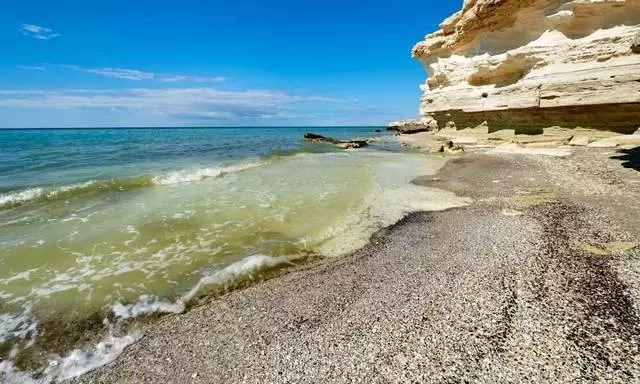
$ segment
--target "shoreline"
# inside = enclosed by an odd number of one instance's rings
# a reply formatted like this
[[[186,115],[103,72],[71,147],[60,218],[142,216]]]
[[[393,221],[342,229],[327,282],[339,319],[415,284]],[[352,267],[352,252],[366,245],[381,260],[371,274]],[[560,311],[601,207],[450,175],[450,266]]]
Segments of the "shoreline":
[[[106,308],[99,308],[86,314],[68,313],[61,315],[53,313],[38,317],[37,329],[26,336],[33,342],[20,350],[22,340],[4,343],[0,352],[8,358],[0,366],[0,378],[12,380],[16,377],[31,375],[37,380],[57,381],[112,360],[125,347],[135,341],[145,328],[153,326],[158,319],[173,313],[181,313],[201,303],[210,301],[231,291],[253,285],[257,282],[286,274],[289,270],[297,270],[311,258],[322,258],[321,251],[309,252],[296,259],[281,262],[272,257],[257,255],[242,259],[215,273],[204,276],[184,294],[178,292],[171,296],[146,296],[130,301],[118,301]],[[413,202],[421,203],[415,206],[439,209],[463,203],[449,193],[425,192],[408,181],[417,175],[425,173],[431,174],[441,167],[445,161],[434,157],[433,161],[420,155],[406,154],[417,159],[418,167],[408,167],[411,177],[391,178],[402,184],[396,184],[390,195],[380,194],[383,198],[372,201],[379,207],[383,207],[384,213],[378,209],[368,209],[361,214],[377,219],[364,228],[363,237],[346,238],[339,232],[336,237],[338,247],[352,249],[358,248],[367,241],[373,231],[397,219],[393,216],[415,209]],[[378,162],[378,173],[385,172],[388,166],[376,153],[374,159]],[[397,202],[388,207],[379,201],[390,201],[388,196],[396,196]],[[329,243],[325,242],[319,246],[326,248]],[[384,215],[391,212],[391,219]],[[363,207],[373,203],[369,200]],[[358,240],[355,247],[353,239]]]
[[[151,326],[141,340],[127,348],[116,361],[70,381],[76,383],[123,382],[337,382],[349,379],[373,380],[401,378],[419,380],[482,380],[498,372],[541,380],[590,380],[609,376],[613,382],[639,376],[640,365],[632,353],[640,344],[637,279],[640,269],[637,261],[639,234],[628,201],[640,190],[639,174],[597,154],[577,150],[575,159],[594,158],[593,164],[610,166],[625,174],[624,186],[591,180],[591,195],[584,191],[573,196],[564,189],[586,182],[578,177],[559,187],[554,179],[568,177],[566,159],[469,153],[452,158],[437,175],[419,178],[413,183],[443,189],[475,199],[470,206],[439,212],[415,213],[376,233],[364,248],[340,259],[316,262],[281,276],[224,295],[194,307],[181,315],[167,315]],[[609,193],[612,187],[620,190],[611,199]],[[561,331],[567,327],[574,330],[572,334]]]

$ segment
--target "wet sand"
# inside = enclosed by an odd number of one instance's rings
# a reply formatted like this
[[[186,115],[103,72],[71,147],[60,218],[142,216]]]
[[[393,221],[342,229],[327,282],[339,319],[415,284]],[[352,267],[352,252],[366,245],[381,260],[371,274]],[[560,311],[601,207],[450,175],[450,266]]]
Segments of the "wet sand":
[[[437,175],[418,179],[416,184],[449,190],[475,200],[470,206],[441,212],[416,213],[375,235],[368,246],[346,257],[318,262],[298,271],[230,293],[178,315],[167,316],[149,327],[140,341],[128,348],[116,361],[72,381],[79,383],[252,383],[276,382],[317,383],[354,382],[624,382],[640,380],[640,250],[632,244],[640,242],[640,171],[626,167],[610,153],[578,150],[569,159],[512,155],[464,154],[452,159]]]

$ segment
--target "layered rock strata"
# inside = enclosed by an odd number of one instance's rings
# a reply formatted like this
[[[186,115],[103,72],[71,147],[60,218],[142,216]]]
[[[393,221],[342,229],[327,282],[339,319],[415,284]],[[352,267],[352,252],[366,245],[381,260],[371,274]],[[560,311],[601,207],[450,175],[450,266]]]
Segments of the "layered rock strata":
[[[440,128],[451,127],[462,129],[487,123],[490,130],[515,129],[517,133],[540,133],[544,127],[557,126],[568,128],[582,127],[608,130],[623,133],[632,133],[640,127],[640,23],[640,0],[465,0],[463,9],[443,22],[440,30],[429,35],[413,48],[413,56],[423,64],[429,75],[428,81],[423,86],[420,111],[422,118],[435,118]]]

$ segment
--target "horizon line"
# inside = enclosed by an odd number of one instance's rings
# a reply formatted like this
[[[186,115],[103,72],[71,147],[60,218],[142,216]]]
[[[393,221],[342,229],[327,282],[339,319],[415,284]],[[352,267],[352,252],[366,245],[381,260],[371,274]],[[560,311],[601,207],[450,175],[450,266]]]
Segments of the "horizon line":
[[[219,129],[242,128],[263,128],[267,129],[282,128],[385,128],[387,125],[296,125],[258,126],[244,125],[242,126],[137,126],[91,127],[28,127],[14,128],[10,127],[6,128],[0,128],[0,131],[5,130],[72,130],[105,129]]]

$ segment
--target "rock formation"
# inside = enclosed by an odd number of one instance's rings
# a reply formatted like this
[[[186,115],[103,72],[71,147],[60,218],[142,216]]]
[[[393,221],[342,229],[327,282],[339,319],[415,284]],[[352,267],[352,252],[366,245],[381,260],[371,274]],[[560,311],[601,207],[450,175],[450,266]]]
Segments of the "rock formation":
[[[620,133],[631,133],[640,127],[640,23],[640,0],[465,0],[462,10],[445,20],[438,31],[429,35],[413,48],[413,56],[423,64],[430,78],[423,86],[420,113],[423,118],[435,118],[441,128],[454,126],[458,129],[474,127],[486,122],[491,132],[509,127],[519,133],[540,133],[544,127],[557,126],[568,128],[582,127],[608,130]]]
[[[354,149],[366,146],[370,143],[368,140],[340,140],[333,138],[311,133],[304,133],[304,139],[306,143],[327,143],[332,144],[344,149]]]
[[[411,119],[405,120],[393,121],[388,124],[387,130],[396,131],[399,133],[414,133],[428,131],[438,131],[438,126],[437,121],[429,116],[428,116],[420,120]]]

